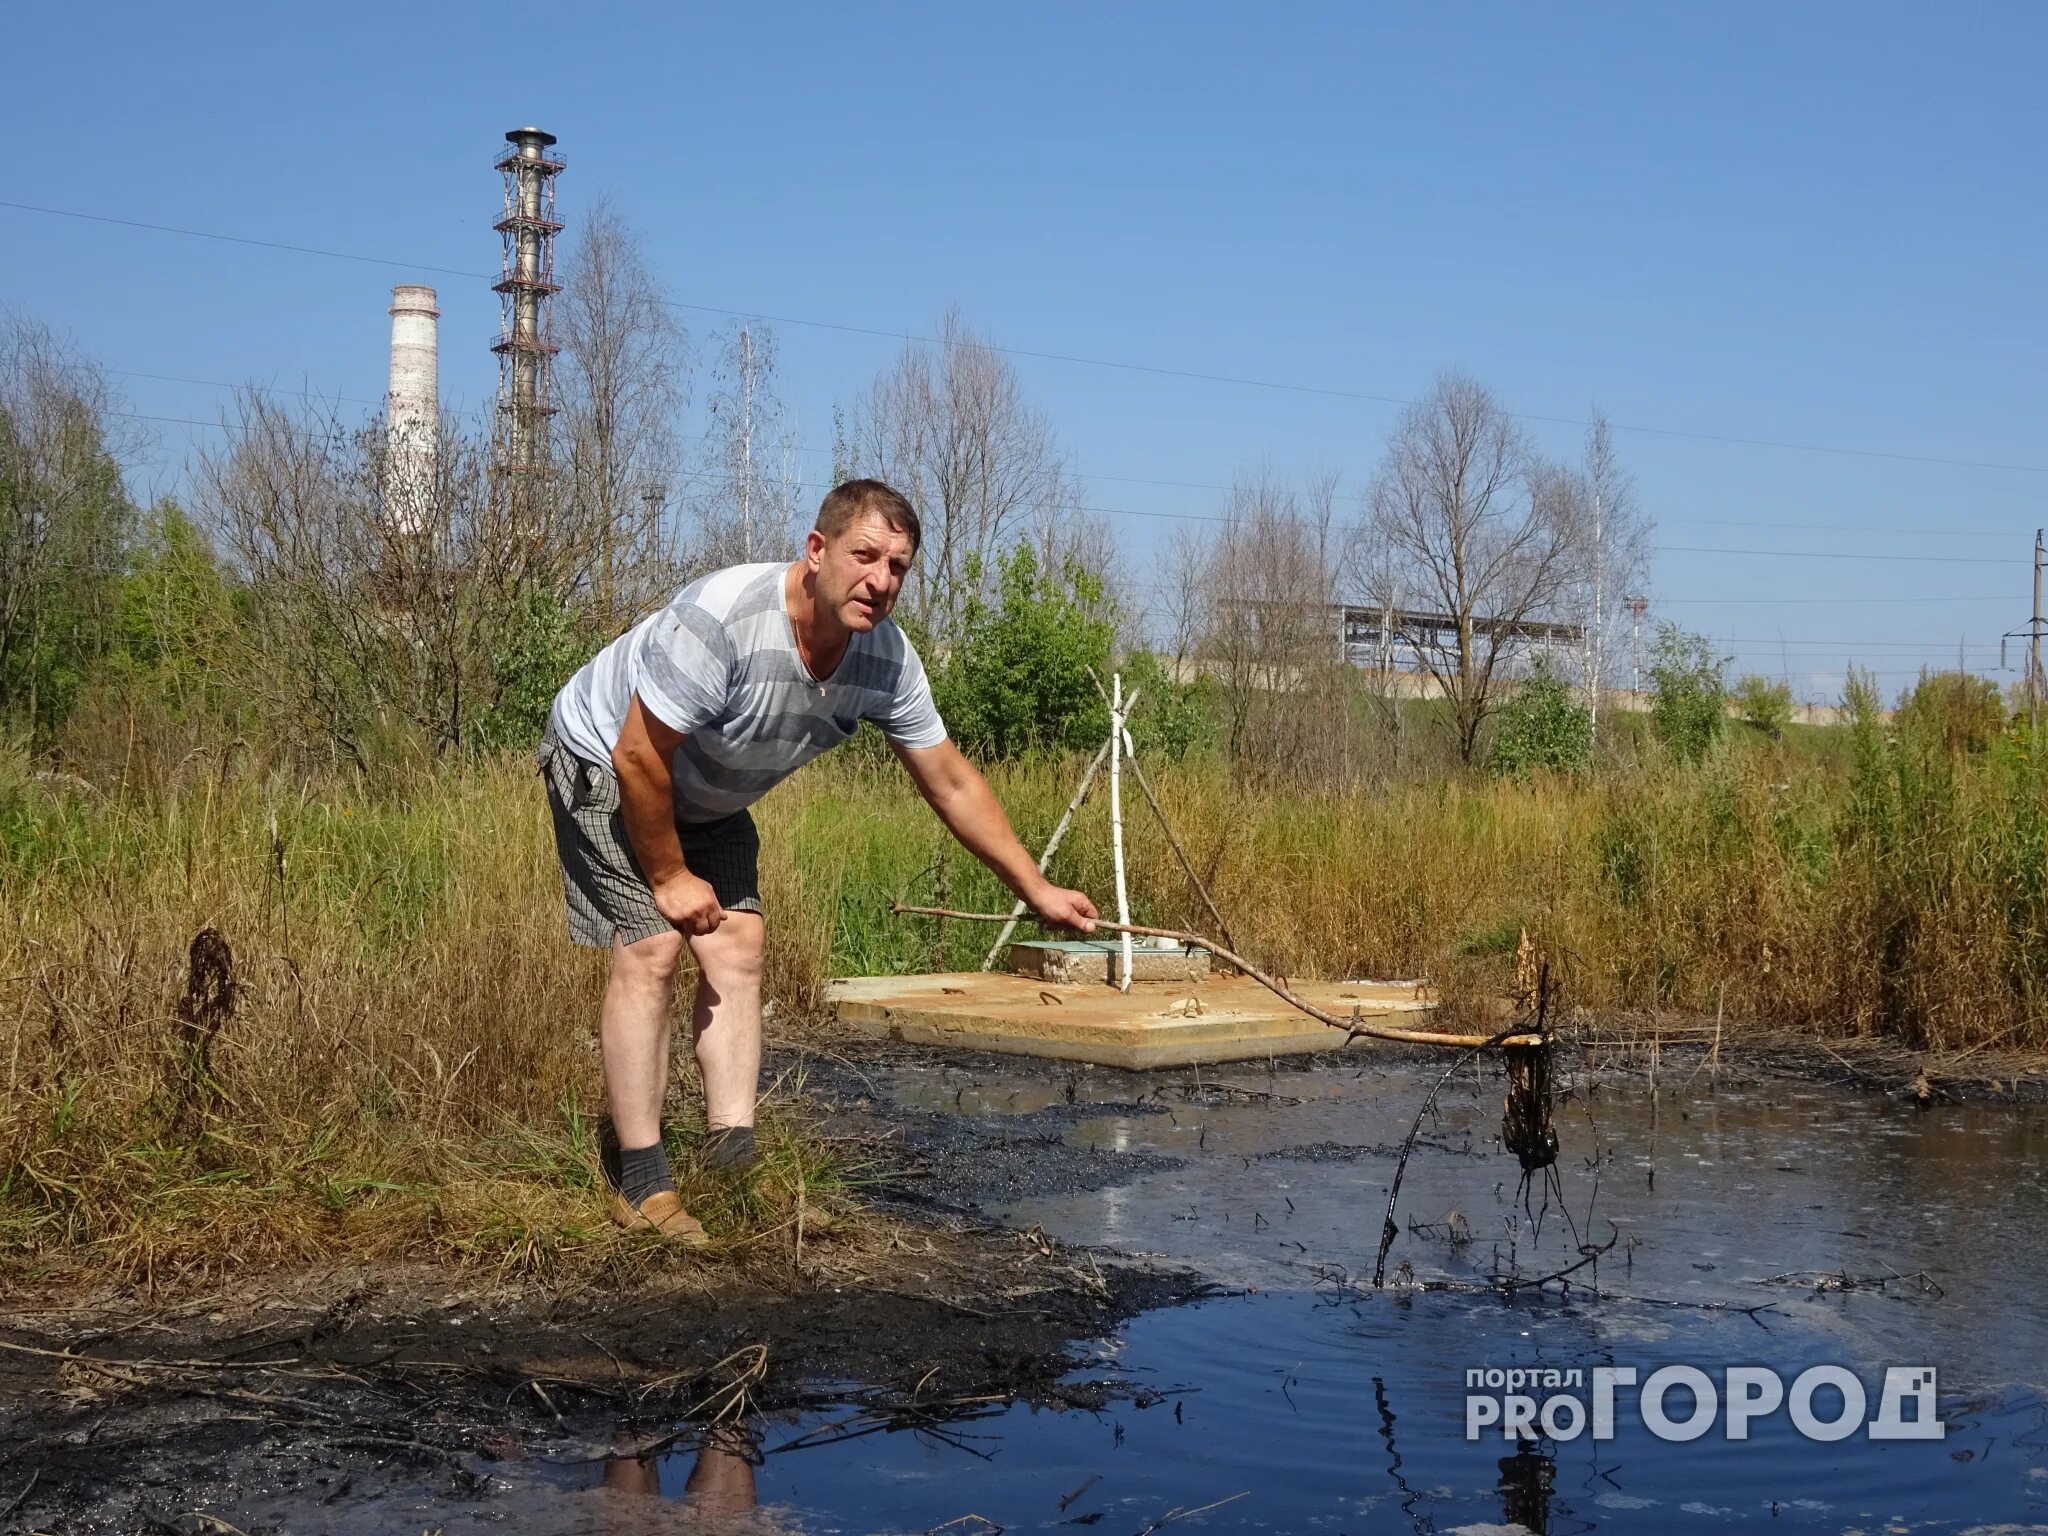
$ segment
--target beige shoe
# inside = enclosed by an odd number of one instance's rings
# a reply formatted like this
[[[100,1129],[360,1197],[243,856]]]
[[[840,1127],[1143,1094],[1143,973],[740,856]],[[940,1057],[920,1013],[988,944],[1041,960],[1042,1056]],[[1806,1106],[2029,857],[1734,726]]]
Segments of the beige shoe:
[[[615,1193],[609,1199],[610,1216],[617,1225],[630,1230],[651,1229],[667,1239],[690,1245],[704,1245],[710,1240],[701,1223],[684,1209],[678,1194],[671,1190],[663,1190],[649,1196],[636,1207],[629,1204],[622,1195]]]

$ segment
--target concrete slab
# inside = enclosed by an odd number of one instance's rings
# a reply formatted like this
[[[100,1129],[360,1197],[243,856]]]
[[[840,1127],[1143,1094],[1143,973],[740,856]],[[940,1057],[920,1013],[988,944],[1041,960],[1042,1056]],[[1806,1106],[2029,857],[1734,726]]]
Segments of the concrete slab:
[[[1009,967],[1012,972],[1044,981],[1114,985],[1119,973],[1120,947],[1112,941],[1084,940],[1021,941],[1009,946]],[[1211,968],[1209,952],[1168,941],[1145,939],[1134,944],[1132,955],[1132,982],[1197,982],[1208,976]]]
[[[1213,976],[1198,982],[1136,982],[1128,995],[1101,984],[1058,983],[1013,974],[977,972],[843,979],[828,983],[827,1000],[839,1021],[862,1034],[908,1042],[1049,1057],[1138,1069],[1331,1050],[1344,1041],[1340,1032],[1305,1017],[1247,976]],[[1289,981],[1307,1002],[1347,1017],[1355,1005],[1368,1020],[1422,1014],[1434,1006],[1421,983],[1318,983]]]

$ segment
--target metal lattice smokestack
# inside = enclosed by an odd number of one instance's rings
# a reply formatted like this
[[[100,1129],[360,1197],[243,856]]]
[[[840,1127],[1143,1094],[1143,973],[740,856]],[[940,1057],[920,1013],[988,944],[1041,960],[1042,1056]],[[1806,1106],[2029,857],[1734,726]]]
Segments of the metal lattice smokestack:
[[[548,302],[559,289],[553,273],[554,238],[562,227],[554,213],[554,179],[565,168],[562,158],[554,152],[555,135],[527,126],[505,134],[509,146],[494,159],[503,179],[503,213],[495,226],[503,241],[503,266],[495,289],[501,296],[501,329],[493,349],[500,357],[498,469],[517,500],[547,466],[549,418],[553,415],[551,362],[558,349],[551,337]]]
[[[393,290],[385,478],[385,506],[394,529],[415,536],[432,527],[431,509],[436,489],[438,462],[438,308],[435,288],[419,285],[396,285]]]

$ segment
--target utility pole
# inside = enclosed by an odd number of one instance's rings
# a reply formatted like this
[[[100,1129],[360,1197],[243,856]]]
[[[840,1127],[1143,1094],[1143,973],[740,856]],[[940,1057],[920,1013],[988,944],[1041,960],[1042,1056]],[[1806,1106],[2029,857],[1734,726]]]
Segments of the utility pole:
[[[2031,715],[2030,734],[2034,741],[2038,739],[2043,677],[2041,655],[2043,563],[2044,550],[2043,530],[2037,528],[2033,568],[2033,599],[2031,620],[2029,690]]]
[[[1641,624],[1648,607],[1648,599],[1639,595],[1631,595],[1624,602],[1632,617],[1632,693],[1640,693],[1641,655]]]
[[[2006,666],[2006,640],[2024,636],[2029,641],[2026,689],[2030,715],[2030,741],[2038,742],[2042,699],[2045,681],[2042,662],[2043,608],[2043,579],[2044,561],[2048,561],[2048,543],[2044,543],[2044,530],[2037,528],[2033,562],[2033,598],[2031,619],[2024,630],[2007,632],[2001,639],[2001,670]]]
[[[743,326],[739,336],[743,395],[741,433],[741,492],[742,562],[751,562],[753,558],[753,532],[751,495],[753,487],[754,368],[753,343],[750,326]]]

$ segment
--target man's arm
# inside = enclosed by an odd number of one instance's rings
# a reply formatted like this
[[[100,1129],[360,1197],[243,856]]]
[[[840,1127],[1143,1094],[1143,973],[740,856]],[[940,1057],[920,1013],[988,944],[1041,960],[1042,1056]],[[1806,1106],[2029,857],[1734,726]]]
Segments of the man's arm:
[[[1043,876],[1031,855],[1014,833],[1003,810],[981,774],[949,740],[927,748],[911,748],[892,744],[892,750],[916,783],[918,789],[956,839],[992,871],[1049,926],[1090,932],[1099,913],[1083,892],[1056,887]]]
[[[726,915],[710,885],[687,869],[674,819],[671,757],[685,738],[645,709],[637,693],[632,698],[611,761],[620,786],[621,810],[632,849],[652,889],[655,904],[662,916],[684,933],[699,936],[715,931]]]

